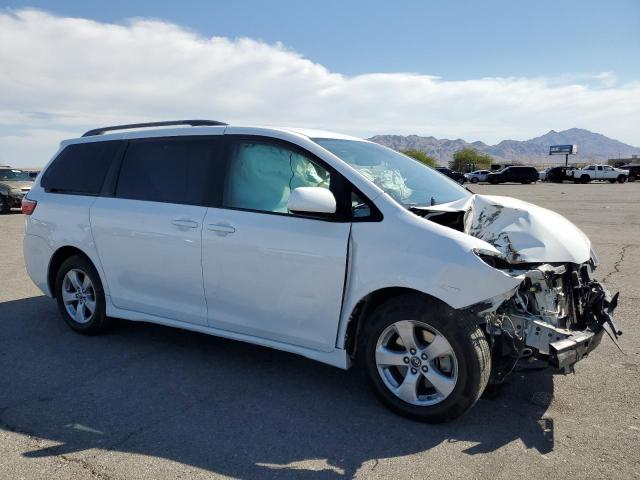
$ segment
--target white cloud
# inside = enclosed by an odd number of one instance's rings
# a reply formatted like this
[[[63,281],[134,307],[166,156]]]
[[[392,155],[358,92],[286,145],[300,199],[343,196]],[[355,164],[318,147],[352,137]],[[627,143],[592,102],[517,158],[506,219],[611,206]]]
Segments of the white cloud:
[[[58,17],[35,9],[0,12],[0,161],[23,165],[41,165],[56,148],[59,138],[78,136],[83,130],[99,125],[174,118],[207,118],[254,124],[293,125],[331,129],[364,136],[380,133],[408,133],[493,142],[506,138],[523,139],[536,136],[552,128],[558,130],[576,126],[596,131],[640,146],[640,132],[636,127],[640,112],[640,82],[620,86],[611,72],[579,76],[571,75],[555,78],[482,78],[459,81],[408,73],[359,75],[352,77],[332,72],[279,44],[272,45],[251,39],[205,38],[182,27],[158,21],[134,20],[122,25],[100,23],[84,19]]]

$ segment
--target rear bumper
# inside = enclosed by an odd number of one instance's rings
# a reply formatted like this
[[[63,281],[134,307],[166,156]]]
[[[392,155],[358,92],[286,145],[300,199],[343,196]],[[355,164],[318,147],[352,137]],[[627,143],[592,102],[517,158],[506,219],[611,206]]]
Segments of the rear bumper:
[[[48,283],[48,268],[53,252],[47,242],[42,238],[38,236],[30,234],[26,234],[23,241],[24,255],[26,269],[28,274],[35,285],[46,295],[50,297],[52,296]]]

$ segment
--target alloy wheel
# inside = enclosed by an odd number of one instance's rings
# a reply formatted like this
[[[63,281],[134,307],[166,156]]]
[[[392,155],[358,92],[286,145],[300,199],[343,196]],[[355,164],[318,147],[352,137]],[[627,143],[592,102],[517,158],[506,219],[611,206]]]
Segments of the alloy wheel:
[[[408,403],[419,406],[428,406],[437,404],[445,400],[455,388],[458,378],[458,364],[456,356],[450,343],[439,331],[424,322],[412,320],[403,320],[394,323],[387,327],[378,338],[375,354],[375,359],[378,372],[385,385],[395,396]]]
[[[62,285],[62,298],[66,310],[71,319],[80,324],[87,324],[92,318],[96,309],[96,295],[94,286],[90,278],[86,273],[79,269],[71,269],[65,274]]]

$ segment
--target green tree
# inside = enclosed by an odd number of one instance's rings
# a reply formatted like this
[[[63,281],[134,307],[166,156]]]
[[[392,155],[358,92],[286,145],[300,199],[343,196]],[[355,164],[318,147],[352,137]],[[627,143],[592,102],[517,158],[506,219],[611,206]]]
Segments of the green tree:
[[[403,150],[402,153],[417,160],[422,163],[430,167],[434,167],[438,164],[434,158],[419,150],[413,149],[409,149],[407,150]]]
[[[467,164],[473,169],[489,169],[493,161],[491,156],[483,154],[472,148],[465,148],[454,153],[453,160],[449,162],[449,168],[454,171],[467,172]]]

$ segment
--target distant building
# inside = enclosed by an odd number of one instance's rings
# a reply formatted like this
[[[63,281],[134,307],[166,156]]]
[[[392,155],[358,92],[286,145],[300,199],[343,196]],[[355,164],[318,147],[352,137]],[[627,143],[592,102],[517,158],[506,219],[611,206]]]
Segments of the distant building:
[[[640,156],[638,155],[633,155],[629,158],[612,158],[608,159],[607,163],[615,167],[628,164],[640,164]]]

